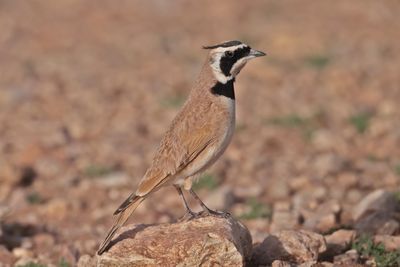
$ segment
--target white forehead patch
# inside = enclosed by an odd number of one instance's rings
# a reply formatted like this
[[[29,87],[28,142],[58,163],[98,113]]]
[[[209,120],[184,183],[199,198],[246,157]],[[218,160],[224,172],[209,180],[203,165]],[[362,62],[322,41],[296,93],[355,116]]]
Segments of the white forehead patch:
[[[217,53],[223,53],[227,51],[234,51],[241,48],[246,47],[248,46],[245,44],[241,44],[239,45],[227,47],[219,47],[212,50],[213,52],[215,51]]]

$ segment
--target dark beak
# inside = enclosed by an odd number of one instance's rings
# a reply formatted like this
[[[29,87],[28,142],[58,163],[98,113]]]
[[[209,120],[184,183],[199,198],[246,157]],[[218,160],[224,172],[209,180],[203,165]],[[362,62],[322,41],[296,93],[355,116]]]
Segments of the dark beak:
[[[248,56],[252,58],[264,56],[266,55],[266,53],[253,49],[251,49]]]

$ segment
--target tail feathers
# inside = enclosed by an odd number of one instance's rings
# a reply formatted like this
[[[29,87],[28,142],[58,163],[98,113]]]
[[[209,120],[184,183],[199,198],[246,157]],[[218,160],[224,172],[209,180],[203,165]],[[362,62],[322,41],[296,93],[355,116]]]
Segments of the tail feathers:
[[[101,244],[97,253],[99,255],[100,255],[106,250],[116,232],[119,230],[128,219],[135,210],[144,199],[144,198],[132,195],[116,210],[117,211],[113,214],[118,215],[115,220],[113,225],[110,230],[102,244]]]
[[[129,207],[133,202],[137,201],[140,197],[135,195],[134,193],[130,195],[119,207],[113,214],[114,215],[116,215],[120,213]]]

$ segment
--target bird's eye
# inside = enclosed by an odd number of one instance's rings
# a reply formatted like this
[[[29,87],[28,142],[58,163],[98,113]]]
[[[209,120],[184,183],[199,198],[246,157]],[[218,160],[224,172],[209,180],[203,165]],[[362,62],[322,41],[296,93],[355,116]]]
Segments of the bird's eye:
[[[225,52],[225,56],[226,56],[230,58],[234,57],[233,56],[233,52],[231,51],[227,51]]]

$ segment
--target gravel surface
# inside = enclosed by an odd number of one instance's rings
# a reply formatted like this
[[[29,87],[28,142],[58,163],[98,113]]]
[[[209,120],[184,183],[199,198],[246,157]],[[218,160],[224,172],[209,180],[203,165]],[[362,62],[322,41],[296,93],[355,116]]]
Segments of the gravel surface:
[[[65,1],[22,1],[4,0],[0,5],[0,263],[20,265],[35,262],[53,266],[74,266],[82,254],[93,255],[111,223],[113,211],[133,190],[148,166],[163,133],[181,106],[207,54],[200,46],[237,38],[260,50],[267,52],[268,56],[248,64],[236,81],[237,109],[237,127],[232,143],[223,156],[195,188],[211,207],[228,210],[248,227],[255,242],[262,242],[269,233],[302,228],[327,235],[340,228],[369,229],[367,219],[374,220],[373,214],[361,221],[354,217],[354,208],[371,192],[380,188],[386,193],[400,191],[400,41],[399,1],[364,0],[342,1],[160,1]],[[132,218],[131,223],[153,223],[172,222],[183,215],[180,199],[173,188],[166,188],[145,201]],[[399,217],[385,213],[387,226],[379,235],[399,235]]]

